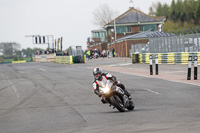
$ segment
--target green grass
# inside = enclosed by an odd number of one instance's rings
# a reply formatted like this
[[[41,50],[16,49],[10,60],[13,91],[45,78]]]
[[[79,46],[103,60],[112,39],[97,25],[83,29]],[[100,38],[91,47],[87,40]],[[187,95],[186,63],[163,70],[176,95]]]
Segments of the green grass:
[[[28,58],[20,58],[17,60],[21,60],[22,59],[28,61],[32,61],[32,58],[30,57],[26,57]],[[4,62],[10,62],[14,61],[14,59],[4,59]]]
[[[4,59],[4,62],[10,62],[14,61],[14,59]]]

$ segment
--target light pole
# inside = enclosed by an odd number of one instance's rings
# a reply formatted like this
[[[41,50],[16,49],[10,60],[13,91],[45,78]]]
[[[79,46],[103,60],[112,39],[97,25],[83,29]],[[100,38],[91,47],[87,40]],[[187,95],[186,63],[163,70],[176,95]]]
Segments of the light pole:
[[[114,29],[115,37],[115,42],[117,37],[116,36],[117,31],[116,33],[116,27],[115,18],[114,20]]]

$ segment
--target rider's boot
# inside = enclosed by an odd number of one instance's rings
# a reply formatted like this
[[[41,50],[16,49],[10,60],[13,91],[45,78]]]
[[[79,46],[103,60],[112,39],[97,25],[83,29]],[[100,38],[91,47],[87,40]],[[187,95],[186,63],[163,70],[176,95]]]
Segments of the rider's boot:
[[[127,95],[130,101],[132,99],[131,95],[125,88],[124,93],[125,91],[125,95]]]
[[[118,83],[117,86],[118,86],[124,90],[126,96],[127,95],[130,101],[132,98],[130,93],[126,90],[124,85],[120,83]]]

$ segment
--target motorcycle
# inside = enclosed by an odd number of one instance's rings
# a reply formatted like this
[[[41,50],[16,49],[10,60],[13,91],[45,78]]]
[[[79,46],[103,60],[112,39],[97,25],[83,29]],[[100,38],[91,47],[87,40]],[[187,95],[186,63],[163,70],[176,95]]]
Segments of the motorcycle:
[[[125,109],[132,110],[136,107],[135,106],[132,100],[128,98],[128,97],[123,89],[118,86],[117,87],[117,83],[112,83],[109,79],[106,84],[102,85],[101,86],[103,87],[99,87],[99,91],[102,96],[103,100],[105,100],[108,104],[109,102],[111,108],[111,106],[115,106],[112,108],[117,108],[120,112],[124,112],[127,110]],[[119,80],[118,83],[120,83]]]

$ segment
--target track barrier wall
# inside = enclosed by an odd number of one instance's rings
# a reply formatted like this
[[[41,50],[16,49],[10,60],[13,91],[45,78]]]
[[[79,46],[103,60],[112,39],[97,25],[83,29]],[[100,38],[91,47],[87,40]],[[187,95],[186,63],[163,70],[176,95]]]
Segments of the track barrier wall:
[[[82,55],[72,56],[64,56],[60,55],[56,56],[53,54],[49,54],[45,55],[36,55],[33,59],[33,61],[38,62],[53,62],[63,64],[67,64],[82,63],[86,63],[86,55],[80,56]]]
[[[56,56],[55,59],[55,63],[66,64],[74,64],[73,60],[73,56]]]
[[[54,54],[47,54],[45,55],[35,55],[35,58],[33,60],[36,62],[54,62],[55,60],[55,58]]]
[[[82,63],[86,63],[86,55],[82,56],[55,56],[55,63],[66,64]]]
[[[194,58],[196,55],[198,59],[197,60],[198,65],[200,65],[200,52],[193,53],[183,52],[181,53],[148,53],[138,54],[134,54],[132,53],[131,55],[132,59],[132,63],[149,63],[149,55],[152,55],[152,59],[154,63],[155,62],[155,58],[157,54],[158,56],[158,64],[164,64],[162,63],[167,64],[188,64],[189,55],[190,56],[192,56],[192,62],[194,62]]]
[[[26,63],[28,61],[24,60],[19,60],[21,61],[12,61],[12,63]]]

